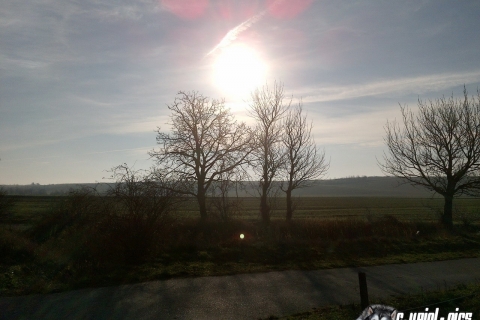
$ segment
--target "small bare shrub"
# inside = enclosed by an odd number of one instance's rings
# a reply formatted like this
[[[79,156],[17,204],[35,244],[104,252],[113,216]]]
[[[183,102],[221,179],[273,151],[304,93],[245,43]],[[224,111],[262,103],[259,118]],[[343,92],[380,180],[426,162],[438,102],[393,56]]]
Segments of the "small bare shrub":
[[[52,246],[58,247],[65,259],[72,261],[90,261],[94,264],[125,263],[132,264],[141,262],[151,256],[160,245],[160,235],[164,227],[168,214],[175,210],[176,205],[182,199],[175,190],[175,182],[165,181],[154,179],[146,172],[133,170],[126,165],[120,165],[111,170],[112,178],[115,182],[105,194],[99,194],[95,188],[84,188],[72,191],[62,204],[47,215],[35,226],[30,231],[32,237],[38,242],[43,243],[48,241],[47,247]]]
[[[466,229],[475,230],[477,222],[480,221],[480,210],[476,208],[474,210],[460,209],[459,207],[455,207],[454,213],[456,217],[458,217],[462,223],[463,227]]]
[[[31,237],[41,244],[51,238],[56,238],[65,230],[71,227],[77,228],[91,224],[100,219],[107,207],[102,199],[98,194],[95,189],[83,187],[75,190],[71,190],[66,198],[60,203],[56,207],[52,208],[52,212],[46,215],[35,225],[29,231]]]
[[[240,171],[235,171],[226,173],[225,173],[218,182],[212,185],[209,200],[209,208],[211,212],[225,222],[226,222],[233,217],[239,214],[243,208],[243,199],[238,196],[238,191],[246,187],[241,183],[240,179],[244,177]],[[231,196],[231,191],[235,191],[235,196]]]
[[[97,230],[102,234],[102,238],[112,249],[116,248],[121,251],[123,261],[130,264],[141,262],[154,252],[159,245],[158,240],[168,214],[175,210],[176,206],[183,198],[179,195],[177,181],[161,180],[159,175],[154,176],[141,170],[134,170],[125,164],[113,168],[111,177],[115,182],[114,186],[107,192],[106,197],[113,209]]]

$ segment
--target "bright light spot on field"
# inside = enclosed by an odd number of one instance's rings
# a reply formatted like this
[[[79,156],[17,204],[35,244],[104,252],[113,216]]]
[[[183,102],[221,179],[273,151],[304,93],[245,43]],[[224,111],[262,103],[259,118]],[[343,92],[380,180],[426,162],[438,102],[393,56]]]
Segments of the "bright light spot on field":
[[[240,234],[240,239],[244,239],[244,234]]]

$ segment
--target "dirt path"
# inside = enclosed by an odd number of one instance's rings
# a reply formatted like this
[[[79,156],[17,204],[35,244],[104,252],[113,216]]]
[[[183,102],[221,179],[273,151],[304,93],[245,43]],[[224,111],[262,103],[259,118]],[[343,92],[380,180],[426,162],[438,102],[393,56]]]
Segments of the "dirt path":
[[[370,302],[375,303],[375,298],[395,294],[420,292],[422,290],[432,290],[480,280],[480,258],[435,262],[389,265],[360,268],[346,268],[312,271],[291,271],[247,274],[228,276],[176,279],[112,287],[79,290],[55,294],[0,298],[0,319],[256,319],[273,315],[280,316],[309,310],[320,305],[359,302],[358,271],[366,271]]]

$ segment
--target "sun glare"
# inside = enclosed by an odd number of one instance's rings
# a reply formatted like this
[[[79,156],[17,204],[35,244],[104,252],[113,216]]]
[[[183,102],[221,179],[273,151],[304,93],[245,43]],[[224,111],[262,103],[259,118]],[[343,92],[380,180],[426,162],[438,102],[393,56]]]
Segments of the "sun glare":
[[[214,82],[225,94],[236,97],[243,97],[249,94],[255,88],[265,82],[266,66],[258,55],[256,51],[249,47],[244,45],[233,45],[222,50],[219,54],[214,65]]]

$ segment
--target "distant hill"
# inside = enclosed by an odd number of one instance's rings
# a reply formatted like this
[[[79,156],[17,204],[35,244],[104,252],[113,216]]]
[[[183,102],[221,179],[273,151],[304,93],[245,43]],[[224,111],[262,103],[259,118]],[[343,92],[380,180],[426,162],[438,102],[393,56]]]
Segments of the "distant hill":
[[[427,198],[432,196],[432,192],[420,187],[414,187],[408,184],[403,184],[401,179],[393,177],[353,177],[347,178],[324,180],[316,181],[313,186],[297,190],[295,194],[299,196],[332,197],[390,197]],[[97,186],[99,191],[106,191],[109,187],[108,183],[91,184],[62,184],[42,185],[38,184],[24,185],[6,185],[0,186],[11,195],[41,195],[45,196],[66,195],[70,190],[78,188],[82,186],[93,187]],[[256,194],[251,186],[246,193],[245,191],[239,193],[240,196],[252,196]],[[251,182],[252,187],[258,183]]]
[[[317,181],[312,187],[298,190],[296,195],[303,196],[341,197],[403,197],[426,198],[431,197],[433,193],[422,187],[415,187],[406,183],[401,179],[393,177],[356,177],[354,178],[346,178],[326,180]]]

